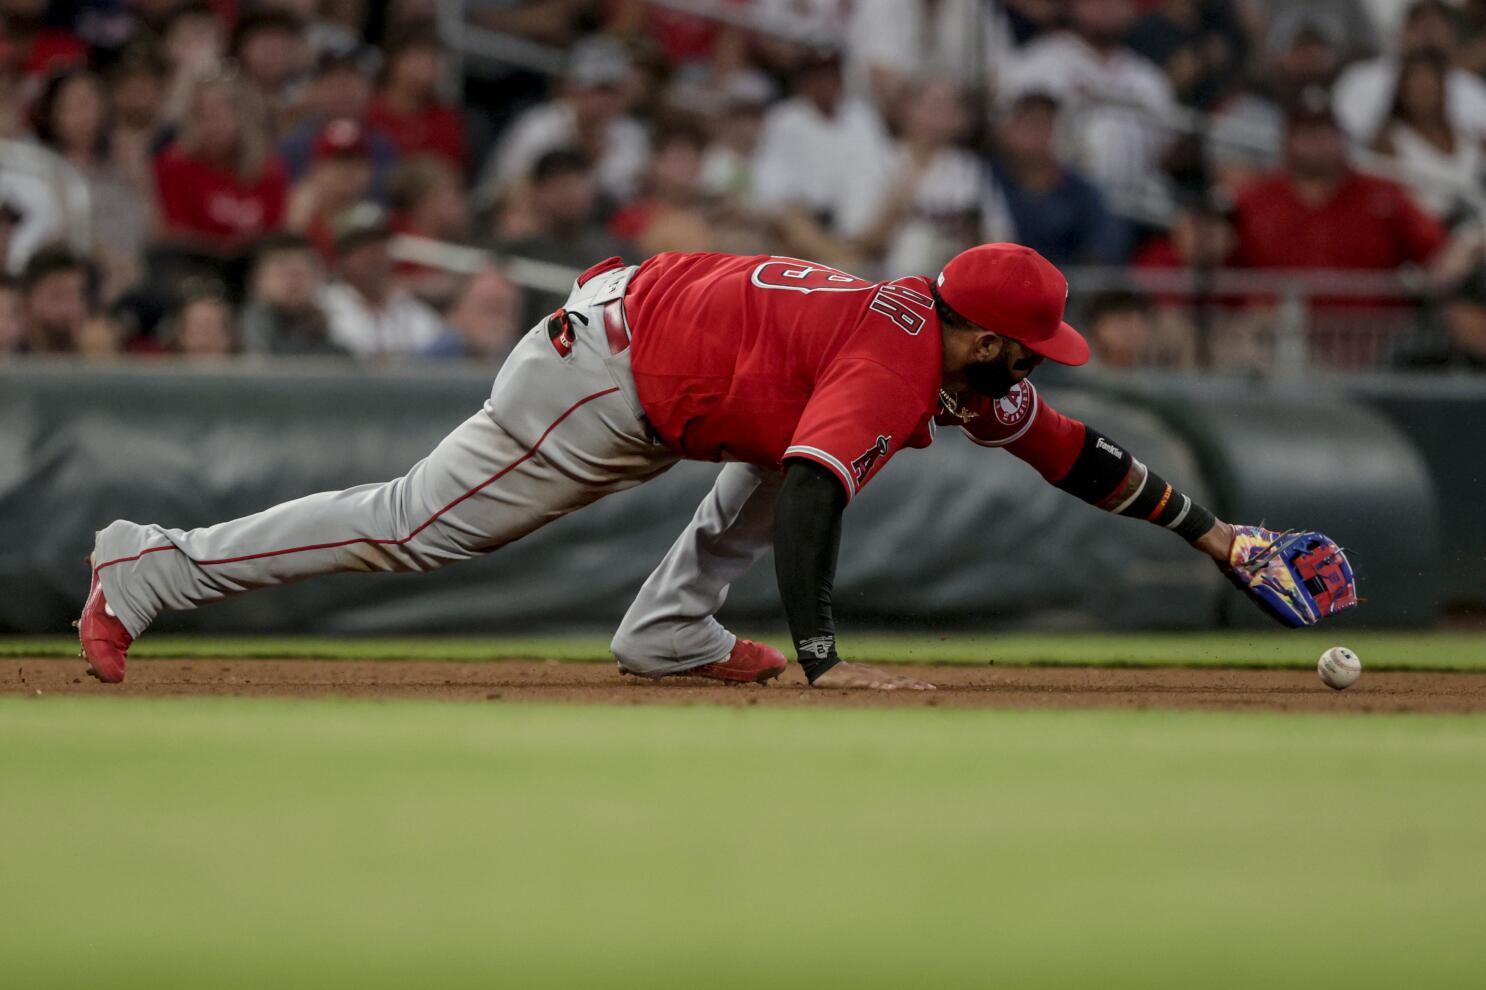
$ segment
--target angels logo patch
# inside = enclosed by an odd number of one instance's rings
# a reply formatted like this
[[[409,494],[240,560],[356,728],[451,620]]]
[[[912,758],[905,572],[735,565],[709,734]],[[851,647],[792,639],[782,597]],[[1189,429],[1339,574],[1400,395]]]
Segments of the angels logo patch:
[[[858,485],[864,482],[880,458],[884,457],[889,453],[891,442],[891,437],[886,435],[879,435],[873,445],[852,461],[852,468],[854,477]]]
[[[992,402],[991,409],[995,419],[1004,426],[1013,427],[1023,422],[1031,412],[1035,399],[1035,394],[1031,386],[1024,381],[1018,383],[1004,396]]]

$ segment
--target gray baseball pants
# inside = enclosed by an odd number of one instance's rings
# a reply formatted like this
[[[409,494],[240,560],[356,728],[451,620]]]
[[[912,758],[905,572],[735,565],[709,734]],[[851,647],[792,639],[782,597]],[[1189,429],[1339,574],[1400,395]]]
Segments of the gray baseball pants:
[[[604,330],[602,306],[623,293],[632,269],[598,277],[571,295],[566,308],[588,319],[573,321],[574,344],[566,358],[554,348],[543,322],[522,339],[496,378],[489,400],[404,476],[393,481],[309,495],[239,519],[189,531],[117,520],[97,534],[93,559],[108,603],[132,635],[139,636],[162,610],[191,608],[250,590],[347,571],[426,571],[499,548],[582,506],[650,479],[671,468],[679,456],[654,440],[638,401],[626,349],[614,355]],[[722,603],[728,583],[762,551],[733,552],[718,542],[735,526],[751,534],[763,526],[752,492],[768,486],[767,473],[733,464],[635,603],[615,643],[624,667],[654,676],[718,660],[732,649],[732,639],[705,610],[708,602]],[[681,583],[673,592],[664,574]]]
[[[697,666],[728,656],[736,640],[714,617],[726,599],[729,588],[772,546],[774,507],[784,471],[735,462],[725,465],[694,517],[643,586],[627,612],[610,646],[623,669],[653,676]]]

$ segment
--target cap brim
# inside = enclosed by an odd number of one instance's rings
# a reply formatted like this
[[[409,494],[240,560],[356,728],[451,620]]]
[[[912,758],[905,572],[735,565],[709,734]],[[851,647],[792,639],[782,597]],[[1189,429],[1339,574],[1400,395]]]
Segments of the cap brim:
[[[1059,324],[1057,331],[1048,339],[1035,342],[1019,341],[1027,348],[1056,363],[1071,366],[1079,366],[1087,363],[1090,357],[1090,348],[1084,337],[1072,326],[1064,322]]]

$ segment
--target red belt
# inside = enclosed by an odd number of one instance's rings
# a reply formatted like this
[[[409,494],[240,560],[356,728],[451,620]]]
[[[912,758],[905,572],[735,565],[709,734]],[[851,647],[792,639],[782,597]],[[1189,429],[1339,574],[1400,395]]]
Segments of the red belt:
[[[625,319],[623,308],[623,301],[621,297],[604,305],[602,313],[604,327],[612,354],[619,354],[630,346],[630,338]]]

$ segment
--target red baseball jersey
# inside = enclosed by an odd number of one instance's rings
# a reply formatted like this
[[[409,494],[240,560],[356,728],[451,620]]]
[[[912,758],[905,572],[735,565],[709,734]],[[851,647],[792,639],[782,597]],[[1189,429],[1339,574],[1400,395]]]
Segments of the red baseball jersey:
[[[902,447],[927,445],[931,420],[938,409],[943,347],[927,279],[918,276],[876,284],[816,263],[781,257],[664,253],[644,263],[630,283],[624,303],[632,334],[632,368],[642,406],[662,441],[690,458],[777,465],[790,456],[814,460],[835,472],[851,497]]]
[[[901,448],[929,446],[937,423],[961,425],[977,444],[1006,447],[1055,481],[1067,473],[1082,443],[1083,426],[1045,407],[1030,383],[1021,383],[1004,399],[974,398],[954,416],[941,406],[942,341],[928,277],[916,276],[874,283],[814,262],[782,257],[663,253],[642,264],[628,287],[624,304],[632,335],[631,364],[641,403],[660,440],[689,458],[777,465],[792,457],[813,460],[837,474],[850,498]]]

